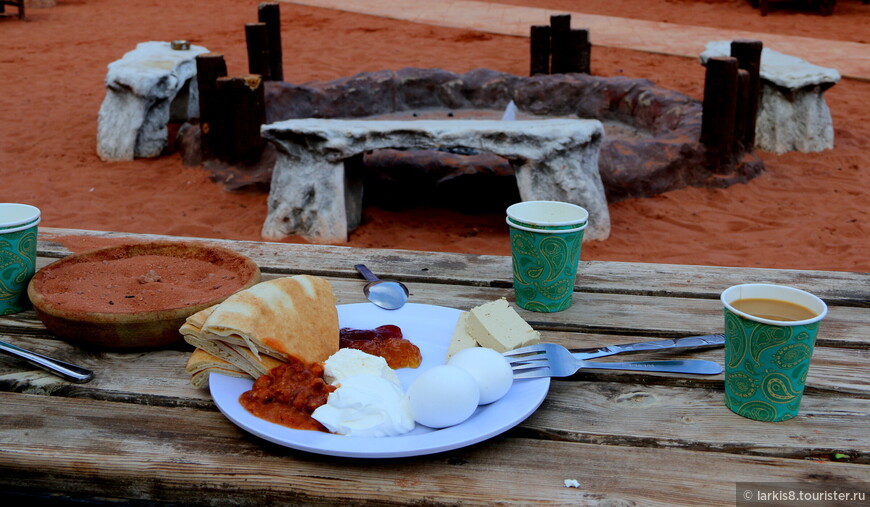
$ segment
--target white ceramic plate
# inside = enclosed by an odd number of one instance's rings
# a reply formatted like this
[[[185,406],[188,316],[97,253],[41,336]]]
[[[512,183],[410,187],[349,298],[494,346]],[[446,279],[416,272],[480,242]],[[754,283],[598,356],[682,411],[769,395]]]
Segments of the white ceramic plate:
[[[269,422],[252,415],[238,403],[239,396],[252,387],[252,380],[211,374],[209,383],[212,396],[220,411],[232,422],[251,433],[272,442],[295,449],[332,456],[368,458],[385,458],[423,455],[459,448],[486,440],[515,426],[527,418],[540,406],[547,394],[550,382],[550,378],[517,380],[505,397],[491,404],[479,407],[469,419],[452,427],[436,430],[418,424],[413,431],[396,437],[358,437],[337,435],[323,432],[293,429]],[[405,390],[422,371],[445,362],[446,352],[460,311],[445,307],[417,304],[407,304],[399,310],[390,311],[381,309],[370,303],[338,305],[340,326],[361,329],[372,329],[381,325],[392,324],[401,327],[404,337],[419,347],[423,358],[422,364],[417,369],[401,368],[397,372]]]

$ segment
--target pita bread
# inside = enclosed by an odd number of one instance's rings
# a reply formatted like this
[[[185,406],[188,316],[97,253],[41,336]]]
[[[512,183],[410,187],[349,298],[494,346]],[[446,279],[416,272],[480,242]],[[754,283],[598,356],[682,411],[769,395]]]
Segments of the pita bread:
[[[196,356],[205,357],[201,354],[206,354],[214,360],[218,360],[238,371],[255,378],[261,375],[265,366],[259,363],[255,365],[251,364],[247,358],[224,346],[219,342],[206,339],[202,335],[201,327],[217,306],[215,305],[199,312],[187,318],[185,323],[181,326],[180,331],[185,341],[196,348],[188,362],[188,367]],[[188,372],[193,374],[197,373],[188,368]]]
[[[264,354],[258,357],[242,346],[230,344],[217,340],[210,340],[203,337],[200,328],[205,319],[212,313],[214,307],[210,307],[188,318],[184,325],[180,329],[186,342],[195,347],[194,355],[198,351],[231,366],[236,370],[243,373],[255,379],[283,363],[281,359],[272,357]],[[187,370],[191,373],[197,372]]]
[[[213,311],[217,305],[214,305],[198,312],[188,317],[183,325],[179,329],[180,333],[185,336],[192,335],[200,335],[202,326]]]
[[[201,327],[201,337],[207,340],[224,342],[238,351],[240,346],[248,349],[256,359],[263,361],[261,354],[282,358],[294,357],[305,362],[322,362],[338,350],[339,344],[338,316],[331,284],[325,279],[307,275],[298,275],[263,282],[232,295],[214,308]]]
[[[186,371],[191,374],[191,382],[194,387],[199,388],[207,386],[209,374],[214,372],[233,377],[248,377],[247,373],[231,364],[216,357],[201,349],[195,349],[189,358],[186,365]]]

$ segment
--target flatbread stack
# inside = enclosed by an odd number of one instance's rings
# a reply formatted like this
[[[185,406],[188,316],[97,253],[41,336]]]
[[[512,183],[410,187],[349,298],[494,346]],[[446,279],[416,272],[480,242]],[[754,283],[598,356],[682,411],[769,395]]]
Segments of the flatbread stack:
[[[228,376],[244,378],[250,376],[240,368],[209,353],[197,347],[191,355],[187,363],[186,371],[191,374],[191,384],[198,389],[207,386],[210,373],[215,372]]]
[[[196,348],[189,358],[186,369],[191,375],[192,385],[203,388],[211,371],[231,376],[258,378],[292,356],[304,362],[322,362],[339,349],[339,326],[334,294],[328,281],[322,278],[306,275],[298,275],[263,282],[231,296],[221,303],[190,316],[180,330],[185,340]]]

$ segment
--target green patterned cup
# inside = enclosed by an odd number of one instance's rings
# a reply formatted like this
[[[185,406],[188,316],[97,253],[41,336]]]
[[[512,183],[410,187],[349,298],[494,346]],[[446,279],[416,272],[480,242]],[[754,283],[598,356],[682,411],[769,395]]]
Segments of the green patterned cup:
[[[555,201],[527,201],[512,205],[507,210],[507,222],[510,227],[514,287],[516,303],[524,309],[541,312],[557,312],[571,307],[576,275],[584,231],[588,223],[588,211],[573,204]]]
[[[37,226],[40,220],[40,212],[38,208],[29,205],[13,203],[0,203],[0,315],[8,315],[28,309],[30,305],[26,291],[27,285],[35,272],[35,265],[37,234]]]
[[[745,284],[731,287],[722,293],[721,300],[724,306],[725,326],[725,403],[729,409],[741,416],[762,421],[784,421],[795,417],[798,413],[820,322],[827,315],[827,307],[821,299],[805,291],[783,286],[764,284]],[[775,320],[750,314],[735,307],[735,303],[742,308],[741,300],[773,300],[796,304],[810,311],[802,320]]]

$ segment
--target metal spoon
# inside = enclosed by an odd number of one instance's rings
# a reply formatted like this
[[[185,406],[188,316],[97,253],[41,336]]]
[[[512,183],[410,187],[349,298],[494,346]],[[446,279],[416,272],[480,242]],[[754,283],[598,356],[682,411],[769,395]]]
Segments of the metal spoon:
[[[384,309],[391,310],[399,309],[407,302],[409,294],[408,288],[400,282],[393,280],[381,280],[375,275],[363,264],[358,264],[354,266],[369,282],[364,287],[364,293],[369,300],[376,305]]]
[[[51,372],[67,380],[77,383],[82,383],[89,382],[94,376],[93,372],[82,367],[35,353],[7,343],[0,341],[0,351],[8,353],[8,354],[22,359],[38,367]]]

